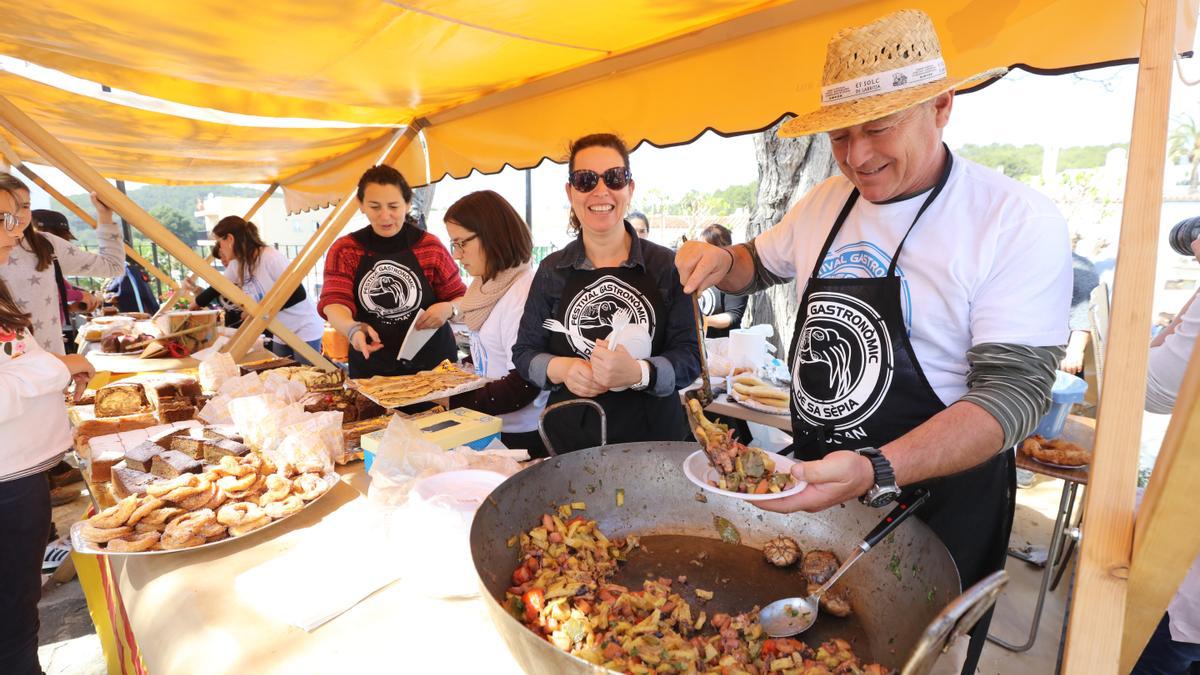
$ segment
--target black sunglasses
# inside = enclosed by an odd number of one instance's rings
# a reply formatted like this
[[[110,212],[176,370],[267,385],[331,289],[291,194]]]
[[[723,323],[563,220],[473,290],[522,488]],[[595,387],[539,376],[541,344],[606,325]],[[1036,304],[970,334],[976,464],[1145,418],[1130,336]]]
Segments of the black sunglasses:
[[[619,190],[625,188],[632,180],[632,173],[628,167],[613,167],[600,174],[588,169],[575,170],[569,174],[569,183],[577,191],[583,193],[589,193],[597,187],[601,178],[610,190]]]

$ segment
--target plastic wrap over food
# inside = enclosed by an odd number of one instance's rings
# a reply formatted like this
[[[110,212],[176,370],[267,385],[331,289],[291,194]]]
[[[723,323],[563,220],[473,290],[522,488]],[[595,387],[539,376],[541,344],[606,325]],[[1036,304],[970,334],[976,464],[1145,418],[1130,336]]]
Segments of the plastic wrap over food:
[[[228,406],[232,422],[241,433],[249,446],[261,452],[269,452],[275,449],[291,431],[291,427],[304,422],[308,415],[300,403],[288,403],[271,394],[260,394],[252,396],[245,396],[233,399]]]
[[[232,378],[240,377],[240,370],[230,354],[223,352],[215,352],[202,359],[199,366],[199,378],[202,389],[207,392],[218,392],[225,381]]]
[[[398,416],[393,416],[376,451],[370,474],[371,482],[367,498],[374,503],[382,505],[399,505],[405,503],[415,480],[444,471],[465,469],[468,465],[464,457],[444,450],[424,437],[414,424]]]
[[[337,456],[344,452],[341,412],[325,411],[313,413],[301,413],[304,418],[280,430],[286,434],[274,448],[264,451],[278,467],[290,468],[286,473],[294,471],[298,473],[313,472],[323,474],[333,471]]]
[[[267,394],[282,403],[294,403],[304,397],[306,390],[302,383],[290,380],[277,374],[270,374],[265,378],[258,373],[250,373],[237,377],[228,377],[221,385],[216,396],[211,399],[199,413],[200,418],[212,424],[235,424],[229,409],[230,403],[236,399]]]

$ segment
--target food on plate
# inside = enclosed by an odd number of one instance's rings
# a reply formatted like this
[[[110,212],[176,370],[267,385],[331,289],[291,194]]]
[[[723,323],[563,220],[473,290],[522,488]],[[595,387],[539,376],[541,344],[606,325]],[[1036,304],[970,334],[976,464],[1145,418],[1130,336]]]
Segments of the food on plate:
[[[215,464],[219,462],[225,457],[231,457],[236,458],[243,457],[250,453],[250,448],[242,442],[230,438],[226,438],[202,445],[203,451],[204,461]]]
[[[294,359],[284,357],[280,358],[270,358],[239,364],[240,374],[243,375],[253,372],[260,373],[274,369],[300,365]]]
[[[288,367],[275,368],[272,372],[286,377],[291,380],[301,382],[308,391],[325,391],[341,389],[345,381],[345,373],[341,370],[327,371],[311,366],[292,366]]]
[[[738,397],[747,398],[762,404],[786,410],[789,406],[789,395],[788,391],[774,386],[751,374],[744,374],[734,377],[732,386]]]
[[[448,361],[444,361],[433,369],[403,376],[375,376],[370,378],[353,380],[355,386],[366,395],[387,409],[409,404],[440,392],[448,391],[480,379],[475,375],[464,370]]]
[[[152,460],[164,451],[163,447],[151,440],[147,440],[130,449],[125,451],[124,457],[126,465],[135,470],[143,472],[147,472],[151,471]],[[178,430],[171,430],[172,434]]]
[[[765,543],[763,549],[764,558],[770,563],[779,567],[788,567],[801,558],[801,551],[798,543],[793,539],[781,534]]]
[[[1039,461],[1052,464],[1076,467],[1090,464],[1092,455],[1091,451],[1063,439],[1055,439],[1049,440],[1039,435],[1035,435],[1022,442],[1021,451],[1025,454]]]
[[[136,330],[131,327],[114,330],[103,335],[100,339],[102,353],[118,354],[139,353],[154,340],[154,336]]]
[[[342,428],[344,446],[347,452],[351,452],[360,447],[360,441],[362,436],[387,427],[392,416],[385,415],[378,417],[344,424]],[[434,406],[441,411],[440,406]]]
[[[350,389],[338,389],[326,391],[312,391],[299,401],[304,405],[304,410],[311,413],[328,411],[342,412],[344,424],[362,420],[372,419],[386,414],[385,409],[356,390]]]
[[[842,563],[833,552],[824,550],[815,550],[805,553],[803,557],[802,570],[808,582],[808,593],[812,594],[833,575]],[[852,612],[848,590],[840,580],[820,597],[820,608],[834,616],[843,617],[849,616]]]
[[[302,510],[305,504],[324,494],[329,488],[328,479],[315,474],[284,475],[285,467],[279,467],[255,453],[240,456],[223,454],[217,463],[206,467],[200,473],[183,473],[168,480],[121,465],[113,468],[113,492],[124,495],[117,504],[87,519],[78,534],[95,549],[117,553],[184,549],[248,533]],[[197,461],[190,457],[158,446],[160,451],[150,462]]]
[[[735,615],[696,611],[674,586],[685,579],[647,578],[637,590],[611,582],[628,552],[639,545],[636,537],[608,539],[595,522],[578,516],[565,521],[557,514],[546,514],[539,525],[519,536],[521,557],[505,596],[505,607],[525,626],[560,649],[597,666],[618,672],[763,673],[843,674],[882,675],[892,671],[878,664],[864,664],[843,639],[830,640],[814,649],[796,639],[769,639],[758,624],[758,607]]]
[[[709,481],[712,486],[725,490],[749,494],[777,493],[792,487],[796,481],[789,473],[775,472],[775,461],[760,449],[746,446],[733,438],[733,430],[720,423],[713,423],[705,417],[702,406],[694,399],[689,399],[688,404],[697,423],[693,433],[702,445],[711,465],[720,475],[719,481]]]

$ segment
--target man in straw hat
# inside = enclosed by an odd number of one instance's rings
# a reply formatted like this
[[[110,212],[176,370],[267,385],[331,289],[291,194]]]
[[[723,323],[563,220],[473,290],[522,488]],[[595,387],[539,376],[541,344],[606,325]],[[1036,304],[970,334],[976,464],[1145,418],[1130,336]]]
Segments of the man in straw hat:
[[[964,77],[947,72],[931,19],[921,11],[905,10],[836,34],[828,44],[820,107],[783,124],[781,137],[827,132],[841,173],[813,188],[774,226],[747,244],[721,248],[693,240],[679,249],[676,262],[687,293],[716,285],[726,292],[747,294],[798,276],[800,307],[791,344],[793,449],[801,462],[793,472],[810,485],[798,495],[757,504],[774,511],[820,510],[855,498],[882,507],[917,485],[927,486],[933,496],[919,514],[946,544],[959,569],[964,588],[1003,567],[1014,506],[1014,446],[1032,431],[1048,406],[1056,365],[1063,354],[1072,281],[1067,226],[1052,202],[1030,188],[952,154],[940,139],[952,109],[954,91],[1004,74],[1003,68]],[[974,657],[981,650],[985,624],[972,641]]]

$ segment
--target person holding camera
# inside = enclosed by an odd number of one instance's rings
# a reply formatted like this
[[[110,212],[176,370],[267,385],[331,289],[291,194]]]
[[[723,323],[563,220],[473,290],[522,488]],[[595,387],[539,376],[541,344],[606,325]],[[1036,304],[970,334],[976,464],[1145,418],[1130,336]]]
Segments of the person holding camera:
[[[1130,675],[1194,674],[1200,666],[1200,558],[1193,563]],[[1151,341],[1147,377],[1145,408],[1149,413],[1171,414],[1189,362],[1193,355],[1200,332],[1200,303],[1195,302],[1199,290],[1188,301],[1170,324]],[[1182,255],[1190,255],[1200,261],[1200,216],[1182,221],[1171,230],[1170,242],[1173,250]]]

